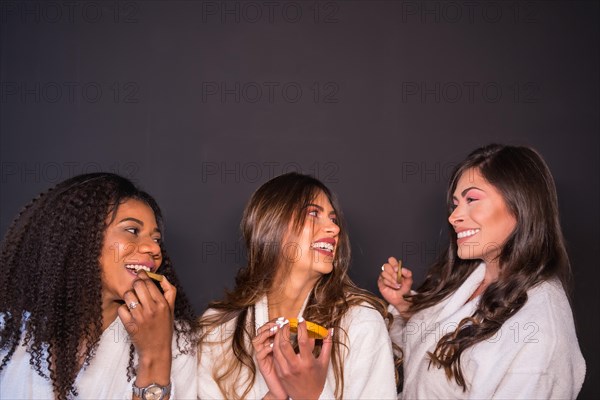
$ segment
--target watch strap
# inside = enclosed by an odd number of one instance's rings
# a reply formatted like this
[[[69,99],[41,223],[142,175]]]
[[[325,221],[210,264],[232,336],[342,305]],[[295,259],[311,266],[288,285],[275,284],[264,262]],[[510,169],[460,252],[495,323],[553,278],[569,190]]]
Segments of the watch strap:
[[[132,386],[132,391],[133,395],[138,397],[142,399],[144,399],[144,395],[147,390],[152,387],[157,387],[161,389],[162,390],[162,394],[160,398],[161,399],[165,398],[165,397],[170,395],[172,386],[172,385],[171,381],[167,386],[163,386],[156,383],[152,383],[145,387],[138,387],[134,382]]]

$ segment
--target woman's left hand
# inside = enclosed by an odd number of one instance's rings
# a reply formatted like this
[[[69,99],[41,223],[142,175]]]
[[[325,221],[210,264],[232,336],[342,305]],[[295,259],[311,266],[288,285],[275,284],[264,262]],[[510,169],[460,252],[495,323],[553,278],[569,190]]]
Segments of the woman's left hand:
[[[323,391],[327,375],[331,355],[333,330],[330,330],[329,335],[323,341],[323,345],[319,357],[315,357],[312,352],[315,345],[315,340],[309,337],[305,321],[298,323],[298,338],[299,354],[295,353],[289,339],[290,335],[289,323],[276,333],[274,342],[273,353],[277,373],[284,388],[291,398],[306,399],[317,399]]]

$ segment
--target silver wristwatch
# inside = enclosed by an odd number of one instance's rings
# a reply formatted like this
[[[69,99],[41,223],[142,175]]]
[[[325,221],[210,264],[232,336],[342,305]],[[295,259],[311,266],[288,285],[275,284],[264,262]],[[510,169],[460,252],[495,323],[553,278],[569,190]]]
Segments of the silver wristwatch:
[[[133,395],[137,396],[144,400],[163,400],[165,397],[170,395],[171,389],[171,382],[167,386],[163,386],[153,383],[143,388],[137,387],[134,382],[132,387]]]

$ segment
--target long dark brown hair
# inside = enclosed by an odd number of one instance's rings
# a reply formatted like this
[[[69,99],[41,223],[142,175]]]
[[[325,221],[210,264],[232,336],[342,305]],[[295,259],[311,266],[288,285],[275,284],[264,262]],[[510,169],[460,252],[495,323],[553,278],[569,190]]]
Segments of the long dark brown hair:
[[[139,200],[151,207],[161,230],[163,225],[162,214],[155,200],[124,177],[108,173],[95,173],[76,176],[61,183],[41,194],[24,207],[9,228],[1,244],[0,263],[0,315],[3,321],[0,325],[0,350],[7,352],[0,362],[0,372],[9,362],[17,347],[22,344],[27,346],[32,367],[42,377],[50,378],[57,398],[62,399],[78,395],[74,382],[80,367],[78,351],[84,350],[84,365],[88,365],[94,357],[102,331],[101,275],[100,258],[107,222],[121,204],[129,199]],[[176,333],[179,350],[185,353],[194,351],[193,338],[198,325],[193,309],[180,285],[162,242],[163,261],[159,269],[178,290],[175,305]],[[135,374],[133,362],[134,348],[131,344],[128,370],[124,371],[131,380]],[[43,365],[48,361],[47,370]]]
[[[505,321],[521,309],[528,299],[527,291],[539,283],[554,278],[559,280],[568,294],[571,270],[560,225],[557,195],[553,178],[545,162],[537,152],[530,148],[492,144],[475,150],[455,168],[448,186],[447,199],[451,214],[453,204],[452,197],[459,179],[463,174],[475,169],[502,195],[509,211],[516,218],[516,227],[507,239],[498,256],[500,268],[498,279],[486,288],[473,315],[462,320],[455,331],[444,335],[439,341],[433,353],[429,353],[431,365],[444,369],[448,378],[453,378],[464,391],[468,388],[461,367],[461,354],[468,348],[493,336]],[[413,314],[438,303],[453,293],[476,268],[482,260],[462,260],[458,258],[456,236],[450,225],[450,245],[430,269],[423,284],[417,290],[418,294],[408,297],[413,302],[408,313]]]
[[[213,311],[201,319],[202,338],[200,346],[211,344],[209,337],[214,329],[236,318],[234,331],[220,343],[230,342],[231,356],[223,355],[213,368],[212,377],[219,387],[224,398],[231,399],[245,398],[253,386],[256,376],[256,368],[252,359],[253,351],[250,341],[256,334],[253,305],[274,288],[274,278],[280,268],[290,268],[282,252],[281,244],[291,222],[293,231],[298,233],[304,224],[306,213],[302,212],[321,192],[326,195],[336,213],[337,223],[340,229],[332,272],[321,276],[309,296],[304,313],[306,319],[336,330],[332,352],[332,360],[336,381],[335,398],[342,398],[344,382],[343,370],[344,346],[338,336],[345,334],[340,325],[342,318],[351,307],[365,302],[388,319],[385,303],[368,292],[359,288],[352,282],[347,274],[350,262],[350,245],[343,216],[336,196],[320,181],[310,176],[296,173],[288,173],[275,178],[261,186],[252,196],[244,211],[241,227],[248,255],[248,264],[237,273],[234,290],[226,292],[225,300],[212,302],[209,306]],[[248,371],[248,379],[242,380],[242,370]]]

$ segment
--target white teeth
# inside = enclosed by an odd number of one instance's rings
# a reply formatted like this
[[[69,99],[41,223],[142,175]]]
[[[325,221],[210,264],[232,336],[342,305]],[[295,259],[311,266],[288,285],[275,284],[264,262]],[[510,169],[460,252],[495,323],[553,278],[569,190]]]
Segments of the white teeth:
[[[150,268],[144,265],[141,265],[132,264],[124,266],[128,269],[135,271],[136,273],[140,271],[138,270],[143,270],[149,272],[150,272]]]
[[[321,242],[316,242],[311,245],[311,248],[316,249],[326,250],[327,251],[332,252],[334,251],[334,247],[331,243]]]
[[[481,231],[479,230],[481,229],[474,229],[472,230],[468,230],[457,233],[457,237],[458,239],[472,236]]]

